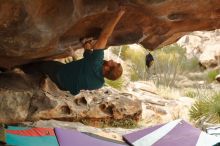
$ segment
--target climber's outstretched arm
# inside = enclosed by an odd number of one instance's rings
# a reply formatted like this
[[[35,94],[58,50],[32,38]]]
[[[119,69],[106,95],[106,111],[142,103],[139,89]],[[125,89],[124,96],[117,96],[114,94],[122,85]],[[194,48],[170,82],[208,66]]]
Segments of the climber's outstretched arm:
[[[97,41],[94,45],[94,50],[102,49],[106,47],[107,42],[113,31],[116,25],[124,14],[125,12],[125,10],[120,9],[112,19],[108,22],[103,30],[100,35]]]

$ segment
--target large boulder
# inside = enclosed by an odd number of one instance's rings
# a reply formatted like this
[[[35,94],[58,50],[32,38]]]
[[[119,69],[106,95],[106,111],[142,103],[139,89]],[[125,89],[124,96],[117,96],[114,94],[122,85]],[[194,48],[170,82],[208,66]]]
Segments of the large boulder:
[[[128,119],[130,120],[137,121],[140,119],[142,110],[141,107],[141,102],[135,98],[131,96],[126,96],[121,94],[116,90],[109,88],[103,88],[99,90],[89,91],[82,91],[79,95],[73,96],[68,92],[63,91],[59,90],[55,84],[48,78],[40,75],[28,75],[19,70],[14,71],[9,73],[1,73],[0,78],[1,82],[0,83],[0,122],[9,123],[15,123],[27,121],[33,121],[55,119],[65,121],[75,121],[98,122],[105,121],[107,124],[113,120],[124,120]]]
[[[137,99],[141,100],[142,106],[142,118],[140,124],[139,122],[139,126],[145,126],[143,127],[150,126],[165,123],[179,118],[183,119],[187,121],[190,121],[189,116],[189,111],[191,107],[195,101],[194,99],[187,97],[181,97],[181,96],[177,90],[175,94],[171,92],[173,90],[167,90],[170,88],[163,88],[165,89],[159,88],[157,89],[153,83],[149,82],[139,81],[140,82],[135,82],[130,84],[127,88],[127,89],[124,94],[130,95],[137,97]]]
[[[188,32],[199,30],[211,30],[220,28],[220,0],[144,0],[98,0],[94,1],[90,0],[7,0],[0,0],[0,67],[5,68],[11,68],[17,65],[23,64],[39,60],[51,58],[56,58],[61,55],[64,56],[69,55],[69,49],[75,50],[81,47],[80,38],[93,37],[97,37],[114,12],[121,6],[125,6],[126,12],[115,29],[109,40],[108,45],[115,45],[136,43],[140,43],[148,49],[154,49],[174,42],[179,38]]]
[[[173,98],[169,97],[163,97],[158,94],[160,92],[155,86],[152,82],[139,81],[137,82],[131,82],[127,87],[121,94],[125,96],[129,96],[134,97],[134,96],[141,101],[142,115],[140,121],[135,126],[128,123],[124,122],[124,125],[119,123],[110,126],[115,126],[113,127],[106,127],[104,126],[100,128],[87,125],[77,122],[60,121],[54,120],[43,120],[31,122],[26,122],[21,124],[30,126],[39,127],[60,127],[77,130],[83,132],[93,133],[98,135],[112,139],[122,140],[121,135],[127,134],[148,127],[166,123],[179,118],[183,119],[189,122],[189,109],[193,104],[195,100],[193,98],[185,97],[180,97],[177,93]],[[130,126],[125,128],[120,128],[124,126]],[[113,122],[116,123],[118,122]]]
[[[207,31],[199,32],[201,31],[194,32],[181,38],[177,43],[186,48],[186,52],[189,58],[194,56],[198,58],[201,65],[205,67],[206,68],[212,68],[217,66],[220,65],[220,29],[213,31]]]

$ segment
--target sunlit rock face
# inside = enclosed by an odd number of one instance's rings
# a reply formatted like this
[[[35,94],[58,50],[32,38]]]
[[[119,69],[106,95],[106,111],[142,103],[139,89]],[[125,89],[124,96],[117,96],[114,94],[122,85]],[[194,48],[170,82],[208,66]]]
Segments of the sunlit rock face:
[[[183,35],[189,32],[197,30],[211,30],[220,28],[220,0],[98,0],[94,1],[88,0],[0,0],[0,68],[8,68],[38,60],[46,59],[63,54],[65,57],[65,52],[70,48],[74,50],[81,47],[80,38],[93,37],[97,37],[105,25],[112,16],[115,11],[122,5],[126,7],[126,13],[116,27],[109,40],[108,45],[117,45],[135,43],[140,43],[148,49],[154,49],[174,42]]]
[[[197,57],[202,66],[203,66],[206,68],[214,68],[220,65],[220,29],[213,31],[197,31],[183,37],[177,43],[187,49],[186,50],[187,55],[189,58],[193,57]]]

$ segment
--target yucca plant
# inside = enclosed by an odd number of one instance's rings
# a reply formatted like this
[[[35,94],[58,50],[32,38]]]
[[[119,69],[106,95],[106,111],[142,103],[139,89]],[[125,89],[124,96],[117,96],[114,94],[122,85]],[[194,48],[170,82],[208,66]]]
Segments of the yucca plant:
[[[191,108],[190,111],[190,116],[191,120],[196,121],[203,121],[214,124],[219,124],[220,122],[220,93],[216,93],[212,95],[213,96],[199,98],[194,104]]]
[[[150,69],[151,71],[148,75],[149,80],[151,78],[152,78],[157,86],[162,85],[169,87],[171,87],[175,86],[175,82],[177,75],[182,73],[182,65],[184,60],[186,60],[185,51],[186,50],[175,44],[172,45],[168,46],[157,50],[153,52],[152,53],[154,57],[154,63],[151,69]]]

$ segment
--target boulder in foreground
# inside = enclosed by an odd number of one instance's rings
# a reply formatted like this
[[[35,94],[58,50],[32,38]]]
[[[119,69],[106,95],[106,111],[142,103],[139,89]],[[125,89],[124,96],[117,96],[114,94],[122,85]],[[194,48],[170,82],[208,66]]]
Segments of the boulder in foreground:
[[[59,90],[53,82],[49,78],[39,75],[28,75],[19,70],[15,70],[15,71],[7,73],[0,73],[0,98],[1,102],[0,107],[0,122],[9,123],[15,123],[27,121],[33,121],[55,119],[65,121],[84,121],[97,124],[104,121],[107,124],[112,122],[112,120],[118,121],[123,120],[132,120],[136,121],[140,119],[141,113],[142,111],[141,106],[141,102],[135,98],[131,96],[126,96],[121,94],[117,91],[109,88],[103,88],[98,90],[90,91],[82,91],[79,95],[73,96],[68,92],[63,91]]]

